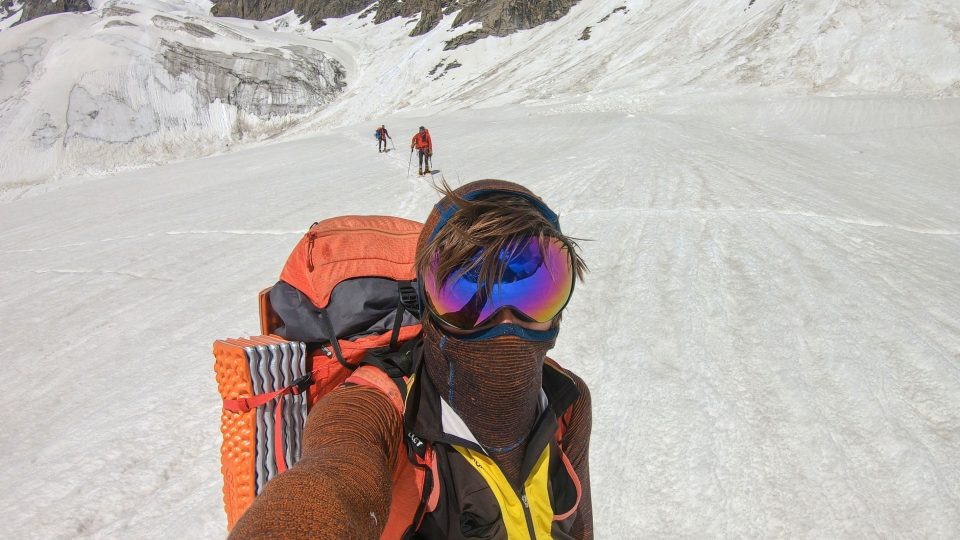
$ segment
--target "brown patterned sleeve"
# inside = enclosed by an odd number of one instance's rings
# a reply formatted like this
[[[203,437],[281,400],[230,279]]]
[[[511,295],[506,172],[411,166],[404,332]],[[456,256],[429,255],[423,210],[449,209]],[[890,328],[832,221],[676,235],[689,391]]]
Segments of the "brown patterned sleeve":
[[[271,480],[236,525],[229,536],[231,540],[270,538],[311,538],[315,539],[378,538],[386,523],[390,507],[392,470],[397,461],[402,443],[402,424],[399,414],[385,395],[373,388],[356,386],[337,389],[326,396],[313,407],[305,427],[303,453],[300,461],[288,471]]]
[[[589,470],[589,447],[592,425],[592,408],[590,392],[585,382],[576,375],[568,372],[580,392],[580,397],[574,402],[571,418],[564,435],[564,446],[568,457],[581,482],[582,492],[578,513],[572,531],[574,537],[580,539],[593,539],[593,529],[592,506]]]

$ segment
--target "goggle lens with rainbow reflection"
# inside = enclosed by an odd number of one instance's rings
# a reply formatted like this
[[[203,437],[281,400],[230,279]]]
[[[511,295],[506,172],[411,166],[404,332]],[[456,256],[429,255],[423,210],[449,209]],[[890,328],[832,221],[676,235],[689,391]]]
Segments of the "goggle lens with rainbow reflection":
[[[436,283],[437,257],[423,272],[421,277],[429,310],[444,323],[462,330],[470,330],[481,328],[503,309],[510,308],[522,319],[541,323],[553,320],[564,308],[572,295],[574,279],[571,255],[566,245],[558,239],[550,237],[528,237],[509,244],[501,250],[500,256],[504,269],[503,276],[491,287],[483,286],[478,263],[466,273],[456,268],[443,285]],[[481,250],[472,258],[471,265],[484,255]]]

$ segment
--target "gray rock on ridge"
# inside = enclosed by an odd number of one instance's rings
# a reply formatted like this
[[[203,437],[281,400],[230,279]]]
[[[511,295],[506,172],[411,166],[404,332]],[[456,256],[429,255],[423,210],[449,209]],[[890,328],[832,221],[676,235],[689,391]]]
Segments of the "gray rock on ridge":
[[[490,35],[499,36],[505,36],[517,31],[534,28],[546,22],[557,20],[567,14],[572,6],[580,0],[461,0],[462,9],[453,24],[457,27],[470,22],[482,22],[484,31]]]
[[[87,0],[24,0],[20,20],[15,24],[20,24],[36,18],[51,14],[70,12],[86,12],[92,9]],[[14,2],[5,2],[5,7],[11,7]]]
[[[19,6],[15,6],[14,0],[0,0],[0,22],[1,22],[14,15],[20,10]],[[18,7],[18,10],[13,8]]]
[[[438,24],[446,10],[459,5],[458,0],[380,0],[374,22],[379,24],[397,17],[411,17],[420,12],[420,19],[409,35],[412,37],[424,34],[431,30]]]
[[[227,0],[216,1],[211,9],[213,15],[223,17],[235,17],[256,20],[266,20],[282,15],[292,10],[315,29],[323,25],[323,19],[329,17],[340,17],[360,12],[365,8],[373,3],[373,0]]]
[[[488,36],[505,36],[517,31],[536,27],[546,22],[556,20],[564,16],[580,0],[381,0],[376,6],[375,23],[379,24],[397,17],[411,17],[420,13],[420,19],[409,36],[422,35],[435,27],[445,14],[460,10],[452,26],[457,27],[473,22],[482,22],[482,28],[462,34],[449,41],[445,48],[450,49],[473,42]],[[263,20],[279,16],[292,10],[315,29],[323,24],[323,17],[340,17],[361,12],[375,3],[370,0],[217,0],[212,10],[213,15]]]

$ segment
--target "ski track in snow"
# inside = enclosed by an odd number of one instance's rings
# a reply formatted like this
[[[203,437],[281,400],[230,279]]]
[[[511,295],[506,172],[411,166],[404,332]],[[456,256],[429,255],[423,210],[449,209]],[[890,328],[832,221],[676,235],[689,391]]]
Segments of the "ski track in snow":
[[[305,232],[301,230],[297,231],[261,230],[193,230],[189,231],[169,231],[164,234],[173,236],[184,235],[238,235],[242,236],[247,235],[257,235],[276,236],[293,235],[300,236]]]
[[[32,271],[37,274],[89,274],[112,275],[165,282],[172,282],[175,280],[144,275],[139,273],[107,270],[79,269],[41,269]]]
[[[138,236],[129,236],[114,238],[106,238],[95,241],[81,242],[38,248],[7,250],[0,250],[0,254],[17,254],[56,251],[107,243],[149,239],[155,237],[157,233],[150,233]],[[206,235],[220,235],[279,236],[292,235],[298,237],[302,235],[304,231],[256,230],[188,230],[184,231],[168,231],[162,234],[173,236]]]
[[[958,127],[900,127],[849,136],[814,137],[851,109],[848,101],[792,101],[761,104],[771,114],[745,121],[738,103],[705,110],[692,103],[684,114],[567,113],[520,106],[382,120],[400,142],[422,124],[429,126],[436,146],[436,166],[452,184],[484,177],[516,179],[531,187],[558,211],[565,230],[579,239],[591,271],[571,301],[553,357],[591,384],[594,410],[591,474],[597,538],[674,537],[842,537],[912,535],[947,539],[960,524],[960,306],[957,169]],[[117,175],[5,204],[0,219],[0,299],[7,336],[30,336],[0,342],[10,376],[0,384],[8,406],[34,402],[33,414],[6,416],[2,422],[9,489],[0,495],[1,519],[16,536],[126,537],[150,530],[201,538],[223,537],[217,394],[209,348],[214,339],[247,335],[258,329],[256,294],[275,281],[291,249],[313,221],[341,214],[390,214],[422,221],[438,198],[430,177],[408,176],[405,150],[378,155],[370,125],[363,124],[230,154]],[[917,102],[874,102],[877,118],[917,117]],[[69,390],[38,401],[37,379]]]
[[[765,209],[715,208],[678,208],[674,209],[654,208],[613,208],[600,210],[574,210],[566,214],[572,216],[596,214],[608,214],[613,211],[627,215],[687,214],[691,216],[724,217],[737,216],[741,217],[770,216],[797,217],[841,223],[857,226],[889,228],[912,233],[940,236],[960,236],[960,230],[932,229],[925,229],[875,221],[824,215],[808,212]]]

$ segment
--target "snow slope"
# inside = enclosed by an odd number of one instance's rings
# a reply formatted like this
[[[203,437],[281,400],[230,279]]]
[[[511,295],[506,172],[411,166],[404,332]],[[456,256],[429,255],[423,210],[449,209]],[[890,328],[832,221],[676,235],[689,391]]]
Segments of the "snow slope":
[[[958,25],[949,2],[758,2],[688,3],[671,18],[651,4],[636,2],[598,24],[619,2],[585,2],[552,26],[443,53],[448,21],[413,46],[397,47],[407,21],[395,20],[360,39],[363,19],[345,17],[308,36],[289,25],[270,39],[312,43],[345,65],[347,86],[340,100],[292,128],[297,138],[245,144],[241,150],[100,177],[85,175],[36,186],[0,204],[0,349],[7,372],[0,382],[6,412],[0,421],[0,538],[221,538],[225,531],[219,471],[219,404],[210,351],[212,340],[257,332],[256,292],[275,281],[286,256],[311,222],[342,213],[383,213],[423,220],[437,197],[426,179],[407,176],[406,140],[421,123],[430,127],[436,146],[436,166],[452,184],[492,176],[526,183],[560,213],[565,232],[581,238],[591,273],[570,302],[554,357],[584,377],[592,388],[595,418],[591,459],[596,537],[955,538],[960,526],[960,312],[960,100],[956,96],[956,41],[925,42]],[[734,45],[781,6],[781,28],[742,53]],[[377,155],[371,131],[384,121],[399,151]],[[619,19],[619,52],[586,47]],[[217,21],[257,33],[283,21]],[[60,95],[37,86],[37,106],[58,107]],[[443,57],[463,66],[423,77]],[[755,65],[759,81],[739,78],[738,65]],[[714,20],[732,34],[690,26]],[[45,24],[67,26],[88,16],[72,15]],[[575,41],[586,24],[595,24],[590,42]],[[904,60],[893,51],[922,51]]]
[[[450,181],[500,176],[525,182],[560,212],[565,230],[582,238],[591,273],[569,306],[555,357],[584,376],[593,389],[595,414],[592,465],[597,537],[952,537],[960,526],[960,282],[960,194],[955,173],[960,164],[960,101],[952,100],[784,98],[713,102],[683,99],[673,111],[645,113],[576,113],[517,106],[388,120],[401,151],[377,155],[367,125],[331,130],[313,137],[113,176],[6,204],[0,218],[2,353],[9,373],[0,384],[9,412],[2,417],[0,535],[19,538],[218,538],[224,531],[218,463],[219,408],[210,352],[211,340],[256,332],[256,292],[273,281],[302,231],[314,220],[342,213],[384,213],[422,219],[437,198],[426,180],[408,176],[401,135],[427,122],[437,142],[436,165]]]
[[[371,15],[329,19],[326,26],[312,32],[291,14],[264,22],[208,17],[209,2],[141,1],[95,2],[95,12],[44,17],[0,33],[0,201],[46,191],[78,177],[222,152],[266,138],[354,124],[398,112],[426,115],[439,111],[513,104],[571,103],[581,108],[586,94],[601,111],[616,106],[643,107],[663,95],[767,89],[775,94],[960,96],[960,6],[950,0],[815,0],[801,3],[784,0],[661,1],[605,0],[578,3],[560,20],[502,38],[489,38],[450,51],[445,43],[477,26],[451,27],[456,14],[448,14],[434,30],[416,39],[407,35],[418,18],[399,18],[374,26]],[[326,60],[315,60],[321,50],[344,67],[346,87],[339,97],[335,83],[310,84],[335,78]],[[235,90],[236,80],[250,77],[260,82]],[[589,26],[591,39],[578,39]]]

